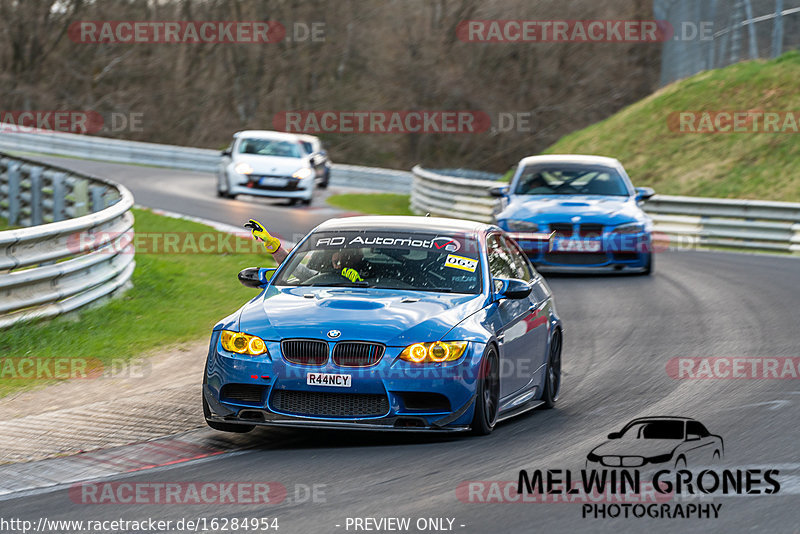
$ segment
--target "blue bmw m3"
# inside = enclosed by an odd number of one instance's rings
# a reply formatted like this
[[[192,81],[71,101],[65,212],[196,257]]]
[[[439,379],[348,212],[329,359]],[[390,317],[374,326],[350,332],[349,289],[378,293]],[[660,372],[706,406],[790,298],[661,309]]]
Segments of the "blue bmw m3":
[[[328,220],[307,234],[277,269],[248,268],[238,274],[243,285],[260,289],[259,294],[213,328],[203,382],[203,409],[208,426],[221,431],[246,432],[258,425],[300,426],[383,430],[490,433],[499,421],[540,406],[553,407],[561,387],[561,353],[563,330],[550,289],[517,244],[496,226],[466,221],[423,217],[356,217]]]
[[[496,216],[497,225],[509,232],[520,244],[536,266],[544,270],[589,270],[632,271],[649,274],[653,271],[652,221],[639,205],[655,194],[651,188],[634,188],[621,163],[617,159],[595,156],[571,155],[547,155],[527,157],[521,160],[509,185],[492,188],[492,194],[503,199],[503,208]],[[551,242],[525,238],[530,233],[538,234],[543,232],[555,234]]]

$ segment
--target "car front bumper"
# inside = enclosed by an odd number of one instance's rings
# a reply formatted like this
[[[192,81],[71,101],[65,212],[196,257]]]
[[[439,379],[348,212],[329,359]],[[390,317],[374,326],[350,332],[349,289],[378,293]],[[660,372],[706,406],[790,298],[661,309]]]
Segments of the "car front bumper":
[[[206,418],[215,422],[260,425],[393,431],[452,432],[467,430],[472,420],[479,367],[485,345],[473,342],[459,361],[447,364],[417,365],[397,359],[402,347],[386,347],[384,355],[377,364],[369,367],[338,367],[330,361],[320,366],[295,364],[283,359],[279,342],[267,342],[268,353],[255,357],[233,354],[222,349],[218,339],[218,332],[214,332],[208,356],[203,394],[212,414]],[[351,375],[351,387],[307,385],[307,376],[309,372]],[[364,399],[380,399],[379,408],[367,414],[360,411],[349,414],[342,412],[341,405],[361,406]],[[314,412],[294,409],[294,406],[314,406]],[[431,398],[447,401],[428,404],[419,400]],[[285,396],[302,399],[295,403],[283,402]],[[329,404],[337,406],[329,413],[324,413]],[[250,396],[239,395],[238,391],[251,392]]]
[[[286,185],[260,185],[257,180],[250,180],[246,175],[237,175],[231,181],[230,194],[241,194],[257,196],[280,198],[286,198],[311,199],[313,195],[313,177],[300,180],[289,177],[285,177]]]
[[[650,233],[645,233],[623,235],[608,233],[599,238],[588,239],[580,238],[556,238],[550,241],[526,240],[523,234],[518,234],[517,241],[522,249],[538,269],[566,272],[600,272],[628,270],[633,271],[641,271],[646,269],[650,262],[652,251],[652,239]]]

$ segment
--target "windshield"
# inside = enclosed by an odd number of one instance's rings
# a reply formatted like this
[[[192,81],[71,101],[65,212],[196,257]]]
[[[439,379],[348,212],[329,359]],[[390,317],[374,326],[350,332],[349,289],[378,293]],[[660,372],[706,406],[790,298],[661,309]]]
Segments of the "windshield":
[[[303,155],[300,146],[296,143],[280,140],[258,139],[243,139],[240,143],[238,149],[238,153],[265,156],[272,156],[292,158],[301,158]]]
[[[457,235],[386,231],[358,231],[316,232],[310,236],[288,261],[273,283],[277,286],[346,286],[476,294],[481,292],[481,263],[476,239]]]
[[[635,424],[630,427],[624,432],[624,436],[639,439],[664,439],[681,440],[684,438],[683,433],[684,421],[649,421]]]
[[[526,167],[521,174],[514,192],[520,195],[597,195],[628,196],[629,192],[621,175],[613,168],[604,166],[584,165],[537,165]]]

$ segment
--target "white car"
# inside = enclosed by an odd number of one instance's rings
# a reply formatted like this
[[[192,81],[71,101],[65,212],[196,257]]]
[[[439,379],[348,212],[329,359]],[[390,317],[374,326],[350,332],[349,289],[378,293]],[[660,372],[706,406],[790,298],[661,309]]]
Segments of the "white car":
[[[217,196],[225,198],[234,198],[239,194],[290,199],[291,203],[311,204],[317,173],[314,163],[317,157],[308,153],[297,135],[272,131],[250,130],[234,133],[232,144],[223,151],[217,175]]]

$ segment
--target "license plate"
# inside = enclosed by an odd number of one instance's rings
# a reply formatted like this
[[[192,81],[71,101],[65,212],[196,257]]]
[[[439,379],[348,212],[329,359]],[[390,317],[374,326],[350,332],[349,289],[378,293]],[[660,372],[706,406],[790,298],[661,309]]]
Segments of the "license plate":
[[[318,386],[350,387],[352,383],[351,379],[351,375],[343,374],[315,373],[308,372],[307,375],[307,385]]]
[[[599,252],[601,249],[601,242],[598,240],[585,240],[565,239],[555,240],[553,250],[561,252]]]
[[[264,177],[259,180],[259,185],[264,186],[284,186],[288,183],[287,179],[283,178],[269,177]]]

